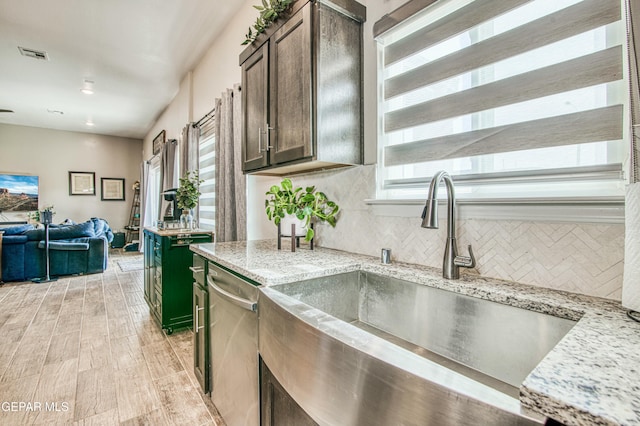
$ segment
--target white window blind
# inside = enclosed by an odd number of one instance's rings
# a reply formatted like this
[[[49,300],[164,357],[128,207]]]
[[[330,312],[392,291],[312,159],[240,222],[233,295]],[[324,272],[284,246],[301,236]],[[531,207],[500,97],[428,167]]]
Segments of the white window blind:
[[[199,171],[200,179],[205,181],[200,186],[201,197],[199,203],[199,227],[208,230],[215,230],[215,136],[214,129],[215,117],[200,127],[201,130],[199,142]]]
[[[458,198],[598,197],[623,195],[624,191],[623,168],[627,155],[625,150],[628,88],[625,31],[621,0],[440,0],[379,37],[380,137],[378,198],[422,198],[435,171],[445,169],[454,177]]]

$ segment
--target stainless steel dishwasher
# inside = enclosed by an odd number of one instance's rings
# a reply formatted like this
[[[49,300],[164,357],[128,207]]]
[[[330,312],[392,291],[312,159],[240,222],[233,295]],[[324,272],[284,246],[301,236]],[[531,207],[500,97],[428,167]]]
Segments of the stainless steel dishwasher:
[[[258,290],[256,286],[209,261],[207,280],[210,299],[210,354],[212,373],[212,400],[228,426],[259,425],[259,411],[258,330],[257,303]]]

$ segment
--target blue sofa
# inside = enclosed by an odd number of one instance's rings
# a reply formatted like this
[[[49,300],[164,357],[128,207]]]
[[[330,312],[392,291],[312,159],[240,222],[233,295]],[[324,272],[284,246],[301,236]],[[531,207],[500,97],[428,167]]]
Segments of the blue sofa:
[[[108,224],[104,219],[93,218],[86,222],[69,225],[51,225],[49,232],[50,246],[50,274],[54,276],[78,274],[86,274],[103,272],[107,267],[109,243],[113,240],[113,234]],[[45,276],[46,270],[44,235],[44,229],[36,229],[31,225],[20,225],[1,229],[5,232],[2,239],[2,281],[23,281]]]

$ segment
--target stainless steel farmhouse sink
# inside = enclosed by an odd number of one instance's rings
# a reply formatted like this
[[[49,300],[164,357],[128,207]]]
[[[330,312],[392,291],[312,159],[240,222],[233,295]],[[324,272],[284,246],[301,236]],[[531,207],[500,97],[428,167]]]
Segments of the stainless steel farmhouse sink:
[[[262,288],[259,303],[259,350],[265,364],[294,400],[319,424],[336,425],[476,425],[481,424],[503,425],[544,423],[544,418],[522,411],[518,399],[518,388],[528,374],[574,325],[572,321],[376,274],[360,271]]]

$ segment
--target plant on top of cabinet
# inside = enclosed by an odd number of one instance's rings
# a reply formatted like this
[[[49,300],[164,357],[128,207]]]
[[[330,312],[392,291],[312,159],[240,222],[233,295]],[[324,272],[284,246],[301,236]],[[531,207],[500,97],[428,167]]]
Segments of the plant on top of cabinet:
[[[244,42],[240,45],[246,45],[254,42],[259,35],[265,32],[266,28],[270,26],[273,22],[277,20],[280,15],[288,10],[290,6],[295,0],[268,0],[262,0],[262,6],[258,5],[252,6],[260,12],[258,17],[253,25],[253,30],[250,26]]]
[[[277,225],[288,215],[295,216],[298,220],[302,221],[305,229],[305,240],[310,241],[314,236],[314,230],[309,226],[312,218],[316,218],[322,222],[326,222],[333,227],[335,227],[339,210],[339,206],[334,202],[329,200],[327,196],[322,192],[316,190],[315,186],[305,188],[299,187],[294,188],[291,180],[285,177],[280,184],[280,186],[274,184],[266,194],[268,197],[265,201],[265,206],[267,217]]]

